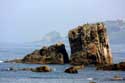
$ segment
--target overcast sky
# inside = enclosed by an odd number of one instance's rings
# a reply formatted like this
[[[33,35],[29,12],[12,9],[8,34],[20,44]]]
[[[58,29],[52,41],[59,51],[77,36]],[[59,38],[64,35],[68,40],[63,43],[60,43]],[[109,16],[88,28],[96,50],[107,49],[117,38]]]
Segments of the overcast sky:
[[[0,42],[28,42],[32,41],[39,40],[43,37],[42,36],[51,31],[55,31],[55,30],[61,33],[62,35],[67,33],[69,29],[71,29],[81,24],[89,22],[94,22],[108,20],[124,19],[125,17],[125,0],[0,0]]]

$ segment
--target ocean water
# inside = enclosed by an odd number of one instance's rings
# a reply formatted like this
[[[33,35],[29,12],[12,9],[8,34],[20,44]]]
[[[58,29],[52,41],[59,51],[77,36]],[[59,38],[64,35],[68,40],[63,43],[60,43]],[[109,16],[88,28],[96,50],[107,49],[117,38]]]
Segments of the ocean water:
[[[117,75],[121,76],[121,77],[125,78],[125,72],[123,71],[103,71],[99,70],[98,72],[95,68],[96,67],[91,66],[87,67],[84,69],[80,70],[78,74],[72,74],[64,73],[64,70],[71,65],[65,64],[67,65],[48,65],[54,70],[51,72],[46,73],[42,73],[27,71],[3,71],[10,67],[19,68],[34,68],[42,65],[34,64],[20,64],[12,63],[14,64],[10,63],[0,63],[0,83],[33,83],[37,82],[38,83],[51,83],[49,82],[54,83],[88,83],[92,80],[96,82],[97,83],[125,83],[125,80],[121,80],[117,81],[112,80],[113,77]]]
[[[8,63],[4,63],[1,61],[8,60],[16,58],[20,58],[24,56],[29,52],[33,51],[31,50],[33,49],[28,50],[22,49],[11,49],[11,51],[9,47],[8,51],[7,49],[0,49],[0,83],[88,83],[92,81],[96,82],[97,83],[125,83],[125,80],[121,80],[117,81],[116,80],[112,80],[115,75],[120,76],[125,79],[125,72],[123,71],[108,71],[96,70],[95,67],[91,66],[86,67],[78,72],[78,74],[72,74],[64,73],[64,70],[70,66],[72,66],[68,64],[62,65],[57,65],[51,64],[53,65],[47,65],[50,66],[53,70],[52,72],[44,73],[40,73],[28,71],[4,71],[11,67],[16,68],[34,68],[42,65],[38,64],[26,64]],[[113,51],[113,59],[114,63],[117,63],[121,61],[125,61],[125,52],[115,50],[117,51]]]

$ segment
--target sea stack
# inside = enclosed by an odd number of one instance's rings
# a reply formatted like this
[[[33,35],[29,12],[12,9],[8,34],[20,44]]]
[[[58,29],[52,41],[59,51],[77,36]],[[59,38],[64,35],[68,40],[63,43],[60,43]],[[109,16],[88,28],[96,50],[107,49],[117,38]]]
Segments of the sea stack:
[[[68,55],[66,51],[64,43],[60,42],[59,42],[54,45],[52,45],[48,47],[43,47],[42,49],[38,50],[36,50],[32,53],[25,56],[22,60],[23,63],[27,63],[40,64],[62,64],[70,62],[69,61]]]
[[[88,64],[112,64],[112,56],[110,48],[108,39],[106,31],[106,28],[104,24],[102,23],[97,23],[95,24],[85,24],[81,26],[77,26],[79,27],[73,29],[69,31],[68,35],[71,49],[71,62],[69,63],[76,65],[83,64],[87,65]]]

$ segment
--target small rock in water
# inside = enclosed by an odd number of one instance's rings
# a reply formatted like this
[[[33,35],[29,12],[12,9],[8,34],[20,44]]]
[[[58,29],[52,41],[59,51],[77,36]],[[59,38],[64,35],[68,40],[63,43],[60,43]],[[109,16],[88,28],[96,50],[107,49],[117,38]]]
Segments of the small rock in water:
[[[111,70],[115,71],[120,70],[121,71],[125,71],[125,62],[119,62],[121,63],[113,64],[109,64],[97,66],[97,70],[108,70],[113,71]]]
[[[0,69],[0,71],[14,71],[15,69],[11,67],[4,69]]]
[[[65,70],[64,72],[69,73],[78,73],[78,70],[84,69],[84,65],[76,65],[78,66],[73,66],[66,69]]]
[[[123,80],[123,78],[119,76],[115,75],[117,76],[114,76],[112,80]]]
[[[37,72],[51,72],[53,70],[48,66],[41,66],[39,67],[38,67],[34,69],[33,69],[30,71]]]
[[[74,74],[78,73],[78,70],[75,68],[73,67],[71,67],[67,69],[63,72]]]
[[[97,83],[93,81],[90,81],[92,82],[88,82],[91,83]]]

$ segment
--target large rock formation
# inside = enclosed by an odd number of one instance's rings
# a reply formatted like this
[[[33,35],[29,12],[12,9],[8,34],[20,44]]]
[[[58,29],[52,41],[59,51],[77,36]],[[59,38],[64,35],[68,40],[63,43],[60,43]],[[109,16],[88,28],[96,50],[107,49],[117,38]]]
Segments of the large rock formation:
[[[39,50],[35,50],[33,53],[29,54],[22,59],[23,64],[24,63],[28,63],[41,64],[62,64],[70,62],[69,61],[68,55],[66,51],[65,46],[63,43],[58,43],[49,47],[43,47],[43,48]]]
[[[105,25],[102,23],[98,23],[96,24],[87,24],[80,26],[77,27],[77,28],[70,30],[68,34],[69,38],[70,45],[71,49],[71,64],[77,64],[75,65],[80,64],[111,64],[112,62],[112,55],[110,49],[107,35]]]

